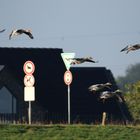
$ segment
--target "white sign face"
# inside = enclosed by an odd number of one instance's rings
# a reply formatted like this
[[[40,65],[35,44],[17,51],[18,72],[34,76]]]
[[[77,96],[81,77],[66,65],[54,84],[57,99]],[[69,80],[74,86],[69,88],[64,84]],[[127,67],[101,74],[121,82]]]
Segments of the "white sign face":
[[[26,61],[24,64],[23,69],[26,75],[27,74],[33,74],[35,69],[35,66],[33,62],[31,61]]]
[[[67,70],[69,70],[70,69],[72,60],[71,59],[75,57],[75,53],[61,53],[61,56],[63,60]]]
[[[72,74],[68,69],[64,74],[64,81],[66,85],[70,85],[72,81]]]
[[[24,101],[35,101],[35,87],[24,87]]]
[[[30,87],[34,85],[35,81],[35,79],[33,75],[25,75],[24,80],[24,82],[25,86]]]

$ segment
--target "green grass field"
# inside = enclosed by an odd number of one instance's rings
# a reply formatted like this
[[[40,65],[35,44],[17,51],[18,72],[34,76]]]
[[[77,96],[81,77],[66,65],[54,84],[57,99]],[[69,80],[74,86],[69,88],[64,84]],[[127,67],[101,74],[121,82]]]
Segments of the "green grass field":
[[[109,125],[105,126],[95,125],[84,125],[80,124],[78,125],[45,125],[47,126],[34,125],[28,126],[30,125],[0,125],[0,140],[140,140],[140,126],[129,126]]]

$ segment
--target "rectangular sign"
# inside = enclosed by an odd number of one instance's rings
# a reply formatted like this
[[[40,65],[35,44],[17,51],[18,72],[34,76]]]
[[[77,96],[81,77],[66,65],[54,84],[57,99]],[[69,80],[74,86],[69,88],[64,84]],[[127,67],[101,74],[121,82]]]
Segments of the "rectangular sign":
[[[35,87],[34,86],[32,87],[24,87],[24,101],[35,101]]]

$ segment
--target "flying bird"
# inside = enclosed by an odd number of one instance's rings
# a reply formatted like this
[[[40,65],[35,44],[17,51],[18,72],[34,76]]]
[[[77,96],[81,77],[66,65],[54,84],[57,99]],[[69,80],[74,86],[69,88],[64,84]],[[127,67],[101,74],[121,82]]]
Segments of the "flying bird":
[[[121,97],[122,92],[119,90],[115,90],[114,92],[112,91],[105,91],[101,92],[100,97],[99,98],[103,100],[103,102],[108,99],[110,98],[117,97],[117,98],[119,102],[123,102],[122,95]]]
[[[111,89],[112,84],[109,82],[108,82],[104,84],[96,84],[92,85],[88,88],[89,90],[90,91],[94,93],[95,93],[102,90],[106,88],[109,89]]]
[[[136,44],[134,45],[128,45],[119,52],[127,51],[126,52],[126,54],[130,52],[130,51],[134,51],[140,49],[140,44]]]
[[[92,57],[85,57],[83,58],[68,58],[67,60],[71,62],[70,64],[72,65],[79,64],[86,62],[90,62],[95,63],[98,61],[94,61]]]
[[[23,33],[27,35],[32,39],[34,38],[31,32],[31,30],[17,29],[14,30],[13,29],[9,36],[9,40],[10,39],[14,36],[17,36],[23,34]]]

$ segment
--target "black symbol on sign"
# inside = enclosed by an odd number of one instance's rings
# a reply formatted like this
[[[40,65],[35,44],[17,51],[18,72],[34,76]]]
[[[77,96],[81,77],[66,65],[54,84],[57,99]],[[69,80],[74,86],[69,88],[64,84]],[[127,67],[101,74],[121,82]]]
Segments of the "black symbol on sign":
[[[31,69],[31,67],[27,65],[27,68],[30,69]]]
[[[30,76],[27,80],[28,83],[31,79],[31,78]]]

